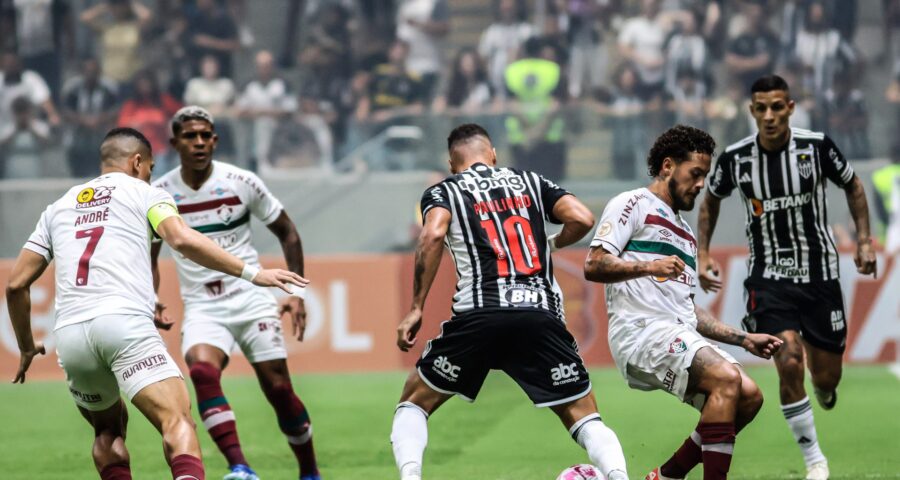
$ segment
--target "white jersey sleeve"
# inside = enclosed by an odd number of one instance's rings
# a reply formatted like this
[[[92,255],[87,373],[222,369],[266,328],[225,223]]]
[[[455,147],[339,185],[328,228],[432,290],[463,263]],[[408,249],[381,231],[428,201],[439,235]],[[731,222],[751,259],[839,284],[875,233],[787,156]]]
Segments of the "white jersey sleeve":
[[[600,247],[620,257],[626,246],[640,226],[638,221],[640,217],[638,211],[641,207],[640,199],[644,193],[631,191],[621,194],[615,197],[608,203],[603,212],[595,235],[590,245],[592,247]]]
[[[252,214],[264,224],[267,225],[275,221],[283,210],[283,205],[268,189],[258,176],[250,172],[243,172],[246,177],[243,183],[244,187],[240,193],[248,205]]]
[[[50,229],[48,224],[48,220],[52,214],[53,205],[49,205],[41,215],[34,231],[30,236],[23,248],[32,251],[41,255],[45,258],[48,263],[53,259],[52,243],[50,235]]]

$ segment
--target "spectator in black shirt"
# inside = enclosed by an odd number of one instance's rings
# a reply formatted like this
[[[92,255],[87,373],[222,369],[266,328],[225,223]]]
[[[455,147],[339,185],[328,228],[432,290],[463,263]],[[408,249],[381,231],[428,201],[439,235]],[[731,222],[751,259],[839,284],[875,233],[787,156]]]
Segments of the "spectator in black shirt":
[[[82,62],[80,76],[72,80],[63,95],[62,113],[67,123],[71,125],[71,139],[67,144],[67,157],[71,172],[74,177],[91,177],[99,174],[98,165],[96,159],[98,146],[102,141],[106,133],[115,123],[118,113],[117,96],[113,82],[101,77],[101,69],[98,59],[88,58]]]
[[[742,83],[746,89],[758,78],[771,72],[777,56],[778,38],[766,27],[762,2],[756,1],[748,1],[743,3],[742,8],[746,22],[744,31],[729,41],[725,58],[725,62],[731,73],[735,75]]]
[[[240,48],[237,25],[232,17],[213,0],[196,0],[196,9],[189,17],[187,32],[190,46],[189,56],[195,64],[193,65],[195,74],[200,75],[200,60],[206,55],[212,55],[217,57],[222,75],[229,78],[233,75],[232,54]]]

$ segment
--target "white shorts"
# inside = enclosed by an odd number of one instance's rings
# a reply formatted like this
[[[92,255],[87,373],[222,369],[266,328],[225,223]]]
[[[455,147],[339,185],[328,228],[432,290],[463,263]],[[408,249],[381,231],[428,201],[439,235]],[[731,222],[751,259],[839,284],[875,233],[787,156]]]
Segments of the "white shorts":
[[[77,405],[87,410],[98,411],[107,409],[118,402],[120,389],[131,400],[144,387],[171,377],[182,378],[181,372],[170,355],[151,318],[137,315],[104,315],[91,320],[65,326],[55,331],[59,363],[65,372],[70,392]]]
[[[708,346],[730,363],[739,364],[732,356],[700,335],[693,327],[675,323],[657,321],[649,324],[639,334],[636,345],[623,368],[625,378],[631,388],[647,391],[661,389],[698,409],[702,409],[706,399],[704,394],[687,394],[689,369],[698,350]]]
[[[227,320],[213,317],[197,315],[191,318],[186,318],[182,330],[182,354],[186,355],[189,349],[198,344],[205,344],[214,346],[230,356],[235,347],[239,347],[249,362],[254,363],[287,358],[287,354],[284,343],[281,320],[276,315],[243,321]]]

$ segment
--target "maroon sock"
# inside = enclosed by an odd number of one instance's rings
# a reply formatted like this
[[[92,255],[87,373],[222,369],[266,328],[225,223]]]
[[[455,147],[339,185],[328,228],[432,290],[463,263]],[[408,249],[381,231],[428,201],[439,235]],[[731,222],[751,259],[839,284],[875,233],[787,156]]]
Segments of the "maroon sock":
[[[301,476],[318,474],[316,458],[312,440],[312,428],[309,416],[304,405],[294,392],[292,387],[290,383],[273,386],[265,393],[275,410],[281,430],[286,436],[289,444],[299,464]]]
[[[698,464],[702,461],[701,438],[699,433],[695,430],[684,442],[668,461],[660,467],[660,474],[666,477],[674,479],[683,479]]]
[[[700,423],[697,429],[701,437],[702,460],[704,465],[704,480],[725,480],[730,467],[735,439],[735,426],[733,422],[726,423]]]
[[[182,454],[171,459],[170,466],[173,479],[178,480],[205,480],[204,468],[200,459],[191,455],[186,454]]]
[[[101,480],[131,480],[132,478],[129,464],[114,464],[112,465],[108,465],[100,471],[100,476]]]
[[[221,388],[221,371],[212,364],[205,362],[195,362],[190,369],[190,375],[196,391],[199,412],[205,427],[216,444],[225,457],[229,465],[248,464],[242,451],[237,431],[234,413],[229,406]]]

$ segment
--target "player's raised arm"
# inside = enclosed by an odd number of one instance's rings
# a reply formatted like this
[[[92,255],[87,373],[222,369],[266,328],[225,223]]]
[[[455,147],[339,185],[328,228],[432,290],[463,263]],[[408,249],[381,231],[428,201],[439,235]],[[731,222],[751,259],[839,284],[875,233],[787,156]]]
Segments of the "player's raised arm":
[[[443,240],[447,233],[452,218],[450,211],[441,207],[428,209],[425,213],[424,225],[419,237],[415,253],[413,296],[410,312],[403,319],[398,327],[398,347],[405,352],[416,343],[416,335],[421,325],[422,313],[425,301],[441,262],[441,255],[443,251]]]
[[[589,233],[594,224],[594,216],[586,206],[578,199],[573,195],[565,195],[558,200],[555,204],[552,211],[554,217],[563,223],[563,227],[561,231],[549,238],[551,246],[554,250],[568,246],[573,244],[581,239]]]
[[[250,281],[258,286],[277,287],[288,293],[293,293],[288,283],[299,287],[304,287],[310,282],[295,273],[279,269],[258,269],[222,249],[213,241],[202,234],[188,227],[181,218],[174,211],[175,207],[169,204],[158,204],[152,209],[171,209],[170,215],[161,214],[165,217],[158,221],[150,220],[156,231],[167,244],[182,255],[204,267],[215,270]]]
[[[695,305],[694,307],[697,320],[697,332],[707,338],[728,344],[742,347],[749,352],[762,358],[769,359],[779,350],[783,342],[775,336],[759,333],[750,333],[736,329],[720,321],[707,311]]]
[[[15,377],[12,383],[24,383],[26,372],[30,366],[32,360],[36,355],[45,353],[44,347],[41,342],[35,343],[31,328],[31,309],[30,286],[37,280],[47,267],[48,261],[43,255],[27,249],[23,249],[18,257],[11,273],[6,289],[7,305],[11,321],[16,337],[20,353],[20,364]]]

